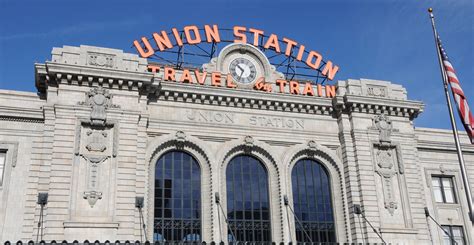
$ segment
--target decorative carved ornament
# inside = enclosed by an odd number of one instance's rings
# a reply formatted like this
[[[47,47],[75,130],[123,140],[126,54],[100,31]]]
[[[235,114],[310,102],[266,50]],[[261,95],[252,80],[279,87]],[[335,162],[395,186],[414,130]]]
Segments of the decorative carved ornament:
[[[255,146],[255,141],[253,137],[251,136],[247,136],[243,139],[244,143],[244,151],[247,152],[251,152],[252,150]]]
[[[114,64],[114,55],[110,55],[98,53],[90,53],[92,52],[88,53],[88,64],[91,65],[95,66],[104,67],[113,68]]]
[[[92,209],[95,204],[96,204],[97,200],[102,199],[102,194],[101,192],[93,191],[87,191],[89,192],[84,192],[83,197],[85,200],[86,198],[88,202]]]
[[[107,122],[107,118],[106,109],[111,108],[118,108],[120,107],[111,103],[112,96],[107,89],[100,87],[95,87],[86,93],[86,98],[84,102],[80,102],[77,104],[92,107],[89,119],[81,119],[76,126],[75,154],[79,157],[83,157],[86,161],[87,166],[86,187],[87,191],[83,192],[83,198],[87,200],[92,209],[97,201],[102,198],[102,192],[99,191],[99,176],[100,164],[110,157],[117,157],[118,135],[118,121]],[[96,56],[89,54],[89,64],[100,66],[108,66],[114,57],[108,57]],[[109,133],[109,128],[112,128],[113,137],[112,146],[110,146]],[[84,141],[84,152],[81,148],[81,141]],[[86,129],[85,134],[82,139],[82,129]],[[111,147],[112,149],[111,153],[107,149]]]
[[[183,149],[186,142],[186,134],[182,131],[177,131],[175,135],[176,147],[179,149]]]
[[[102,131],[102,132],[94,130],[88,130],[86,134],[89,136],[89,141],[87,145],[86,144],[86,149],[90,152],[103,152],[107,149],[106,142],[107,144],[106,138],[107,140],[107,132]]]
[[[387,96],[386,89],[385,87],[375,86],[368,86],[367,89],[367,95],[377,97],[385,97]]]
[[[90,91],[86,93],[86,98],[85,102],[81,102],[78,104],[83,105],[90,106],[92,109],[90,116],[90,121],[91,125],[96,126],[106,126],[106,108],[116,108],[120,107],[111,103],[112,96],[108,90],[100,87],[94,87]]]
[[[186,134],[182,131],[177,131],[175,135],[176,141],[181,142],[185,142],[186,140]]]
[[[394,166],[393,159],[393,153],[392,149],[378,149],[376,155],[377,165],[378,167],[376,171],[382,178],[382,183],[384,195],[384,206],[390,213],[392,215],[394,214],[394,210],[398,208],[394,194],[394,187],[392,181],[392,177],[396,175],[397,172]]]
[[[87,200],[92,209],[93,208],[97,201],[97,200],[102,199],[102,193],[98,191],[97,190],[99,186],[98,182],[99,180],[99,164],[105,161],[108,157],[109,156],[101,156],[83,155],[84,159],[87,161],[88,167],[88,175],[87,188],[90,190],[83,193],[83,198]]]
[[[390,145],[391,141],[391,137],[392,129],[393,129],[392,122],[390,118],[384,114],[379,114],[374,117],[374,123],[376,127],[379,131],[379,140],[382,145]]]

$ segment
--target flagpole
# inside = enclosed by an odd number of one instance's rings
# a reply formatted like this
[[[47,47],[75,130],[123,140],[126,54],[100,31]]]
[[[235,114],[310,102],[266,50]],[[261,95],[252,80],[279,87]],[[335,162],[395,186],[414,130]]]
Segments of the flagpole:
[[[430,17],[434,36],[438,58],[439,63],[443,82],[445,94],[449,112],[455,144],[461,172],[464,188],[468,204],[469,212],[469,218],[471,222],[474,222],[473,209],[473,201],[471,192],[464,160],[461,147],[457,128],[453,112],[451,100],[449,95],[447,74],[445,70],[441,56],[439,43],[438,42],[438,36],[434,20],[433,9],[429,8],[428,10]]]

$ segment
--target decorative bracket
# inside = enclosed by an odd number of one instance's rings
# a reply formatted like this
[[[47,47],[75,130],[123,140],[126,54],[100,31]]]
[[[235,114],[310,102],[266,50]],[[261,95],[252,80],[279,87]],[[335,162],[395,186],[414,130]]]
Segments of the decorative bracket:
[[[97,200],[102,199],[102,194],[101,192],[97,192],[93,190],[93,191],[84,192],[83,197],[83,198],[88,200],[89,205],[90,205],[92,209],[95,204],[96,204]]]
[[[247,152],[251,152],[255,145],[254,146],[255,141],[253,137],[251,136],[246,136],[244,139],[244,151]]]
[[[177,131],[175,135],[175,137],[177,148],[181,149],[183,148],[186,141],[186,134],[182,131]]]

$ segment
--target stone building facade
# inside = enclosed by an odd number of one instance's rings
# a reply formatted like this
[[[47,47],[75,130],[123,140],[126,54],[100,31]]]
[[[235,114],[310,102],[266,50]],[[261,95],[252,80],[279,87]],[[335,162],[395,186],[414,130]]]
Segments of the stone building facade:
[[[364,79],[337,82],[337,91],[333,98],[258,91],[246,84],[237,84],[237,88],[212,86],[211,72],[229,73],[229,65],[236,56],[257,62],[256,72],[268,80],[275,92],[279,86],[271,82],[282,77],[259,51],[243,45],[231,45],[223,50],[217,59],[203,65],[202,72],[209,72],[202,84],[195,82],[165,81],[163,69],[154,73],[149,71],[147,60],[120,50],[87,46],[54,48],[51,61],[35,65],[35,77],[38,93],[0,90],[0,241],[36,240],[41,209],[37,202],[38,192],[48,193],[48,202],[44,208],[42,236],[43,240],[140,240],[142,235],[140,212],[135,206],[136,197],[144,197],[143,220],[146,225],[147,239],[171,240],[164,234],[156,235],[157,185],[157,163],[167,152],[183,152],[190,155],[200,167],[198,194],[200,231],[196,240],[209,241],[232,241],[226,221],[229,209],[227,165],[238,156],[249,156],[259,161],[264,167],[267,178],[270,240],[277,242],[294,242],[307,236],[296,234],[301,225],[295,217],[295,185],[292,181],[292,172],[298,162],[305,159],[317,162],[327,173],[334,240],[340,242],[382,242],[370,226],[369,222],[379,231],[385,241],[395,244],[441,244],[445,235],[433,221],[425,216],[425,206],[436,221],[458,235],[459,230],[466,245],[474,242],[473,224],[468,218],[468,210],[451,131],[414,127],[413,121],[423,110],[423,102],[408,100],[406,88],[389,82]],[[474,148],[461,133],[464,153],[471,185],[474,190]],[[364,216],[354,213],[353,205],[361,205]],[[182,76],[182,70],[176,70],[176,81]]]

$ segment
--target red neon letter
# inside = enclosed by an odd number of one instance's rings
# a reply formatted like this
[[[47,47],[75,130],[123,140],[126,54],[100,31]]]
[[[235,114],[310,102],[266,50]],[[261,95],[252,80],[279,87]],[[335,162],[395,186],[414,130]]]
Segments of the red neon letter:
[[[322,56],[318,53],[314,51],[310,51],[310,52],[306,60],[306,64],[312,68],[317,70],[321,62],[322,58]],[[312,64],[313,58],[314,57],[316,57],[316,61],[313,63]]]
[[[276,52],[280,53],[280,48],[278,40],[278,38],[275,34],[271,34],[268,39],[264,46],[264,48],[269,49],[267,48],[272,47],[274,48]]]
[[[237,43],[247,43],[247,37],[245,33],[246,29],[245,27],[238,26],[234,26],[233,31],[234,29],[234,37],[237,39],[234,39],[234,42]],[[236,38],[238,37],[239,39]]]
[[[177,42],[178,46],[181,46],[179,47],[183,46],[183,43],[178,31],[176,28],[172,28],[172,31],[175,38]]]
[[[207,76],[207,72],[203,72],[202,75],[200,74],[199,70],[195,70],[194,72],[196,77],[197,82],[202,85],[205,83],[206,77]]]
[[[298,53],[296,59],[299,61],[301,61],[304,53],[305,47],[304,45],[300,45]]]
[[[230,74],[227,74],[226,81],[226,86],[229,88],[235,88],[238,86],[233,82],[232,77]]]
[[[149,71],[153,73],[156,73],[160,71],[160,67],[158,66],[153,65],[149,65],[147,66],[148,70]]]
[[[164,80],[171,81],[175,81],[175,71],[174,69],[169,67],[165,67],[164,72]]]
[[[190,70],[184,69],[182,74],[181,77],[181,82],[185,82],[192,83],[192,79],[189,71]]]
[[[164,46],[165,44],[166,48],[171,48],[173,47],[166,32],[165,31],[161,31],[161,36],[156,33],[153,33],[153,36],[160,50],[161,51],[165,50]]]
[[[214,42],[218,43],[221,41],[219,33],[218,26],[217,25],[213,25],[212,30],[211,27],[208,25],[204,25],[206,37],[208,43]]]
[[[277,85],[279,85],[280,91],[280,93],[284,93],[285,89],[283,88],[286,86],[287,82],[286,80],[277,79],[276,82]]]
[[[339,68],[337,65],[334,65],[333,67],[333,63],[331,61],[327,61],[327,62],[322,72],[322,76],[323,75],[327,76],[329,80],[333,80],[335,75],[337,72]]]
[[[256,46],[260,45],[259,44],[259,35],[263,35],[264,32],[261,30],[249,28],[249,32],[252,32],[254,35],[253,45]]]
[[[216,86],[221,86],[221,74],[218,72],[213,72],[211,75],[211,85]]]
[[[186,39],[189,45],[190,44],[197,44],[201,42],[201,38],[199,33],[199,29],[195,26],[186,26],[185,28],[184,26],[184,31]],[[194,33],[195,38],[193,39],[191,35],[190,31],[193,31]]]
[[[314,96],[314,91],[311,83],[309,82],[308,81],[305,85],[305,87],[303,93],[305,95],[309,95]]]
[[[146,53],[143,49],[139,42],[136,39],[133,43],[135,47],[139,53],[141,57],[146,58],[147,58],[154,54],[154,51],[149,42],[145,37],[142,37],[141,39],[146,49]]]
[[[286,38],[283,38],[283,41],[288,44],[287,45],[286,47],[285,54],[286,56],[290,56],[291,55],[293,46],[297,44],[298,43],[294,41]]]
[[[296,81],[290,81],[289,85],[290,87],[290,93],[293,94],[299,94],[299,83]]]
[[[326,85],[325,89],[326,91],[326,97],[332,98],[335,97],[336,91],[336,87],[333,85]]]

